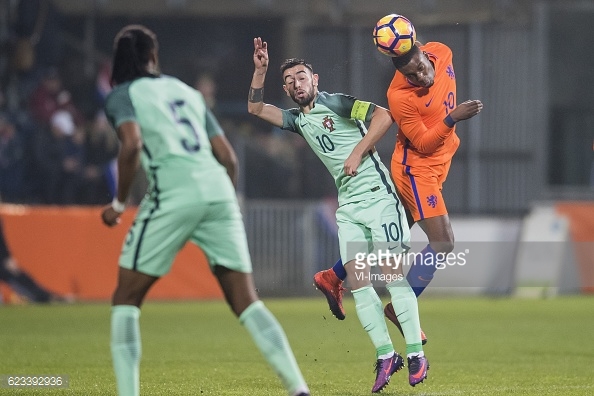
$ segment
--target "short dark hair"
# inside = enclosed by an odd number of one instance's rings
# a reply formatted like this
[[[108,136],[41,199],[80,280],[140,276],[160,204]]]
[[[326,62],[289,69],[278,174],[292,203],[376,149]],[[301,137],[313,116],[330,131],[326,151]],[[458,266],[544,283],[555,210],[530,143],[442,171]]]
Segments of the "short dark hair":
[[[306,60],[295,58],[291,58],[287,59],[282,63],[280,68],[281,74],[286,70],[295,66],[299,65],[303,65],[307,68],[313,73],[313,67],[309,64],[304,61]]]
[[[414,55],[420,52],[419,48],[416,44],[412,46],[410,50],[403,55],[395,57],[392,57],[392,61],[396,69],[399,69],[405,66],[410,62]]]
[[[153,76],[147,69],[152,50],[158,50],[158,43],[156,35],[149,29],[141,25],[129,25],[121,29],[114,40],[112,74],[112,84],[116,85],[142,77]]]

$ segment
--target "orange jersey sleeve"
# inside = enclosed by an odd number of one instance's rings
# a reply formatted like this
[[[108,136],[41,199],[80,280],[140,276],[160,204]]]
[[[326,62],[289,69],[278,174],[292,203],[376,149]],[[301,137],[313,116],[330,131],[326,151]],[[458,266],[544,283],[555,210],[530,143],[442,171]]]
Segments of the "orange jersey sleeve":
[[[452,52],[445,44],[434,42],[430,42],[419,48],[426,52],[434,66],[435,70],[434,84],[428,88],[423,88],[412,84],[400,72],[396,71],[387,93],[388,102],[391,113],[398,127],[398,133],[396,145],[392,160],[409,166],[439,164],[444,163],[451,159],[458,147],[460,142],[458,137],[455,133],[455,126],[451,129],[443,121],[456,105],[456,83],[452,60]]]

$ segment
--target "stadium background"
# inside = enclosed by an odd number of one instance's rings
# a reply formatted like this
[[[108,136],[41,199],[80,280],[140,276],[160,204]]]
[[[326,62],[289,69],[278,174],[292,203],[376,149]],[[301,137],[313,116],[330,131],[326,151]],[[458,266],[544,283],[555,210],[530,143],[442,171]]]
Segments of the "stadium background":
[[[408,16],[418,29],[420,41],[443,41],[453,48],[459,99],[480,98],[486,106],[481,115],[457,127],[462,142],[444,188],[459,248],[480,251],[480,258],[463,272],[437,278],[432,292],[512,294],[529,284],[527,293],[592,292],[594,284],[594,218],[593,92],[594,75],[587,72],[592,56],[594,3],[587,1],[398,1],[350,1],[346,0],[298,2],[265,0],[208,2],[187,0],[117,1],[0,1],[0,6],[2,57],[0,71],[5,111],[25,114],[28,95],[47,70],[56,67],[76,106],[90,119],[100,110],[113,35],[126,23],[143,23],[155,31],[161,40],[161,69],[193,85],[199,75],[211,75],[217,86],[215,110],[240,157],[241,179],[239,186],[258,285],[264,295],[311,295],[311,274],[338,258],[334,224],[335,186],[322,165],[297,137],[272,129],[247,114],[245,100],[252,72],[252,37],[261,36],[270,44],[271,66],[265,99],[282,107],[293,106],[284,95],[276,66],[286,57],[305,57],[320,75],[320,88],[330,92],[345,92],[385,106],[385,90],[394,70],[388,58],[374,50],[370,31],[378,17],[394,12]],[[105,299],[112,290],[117,254],[123,230],[107,233],[98,222],[98,204],[111,202],[111,195],[97,196],[93,206],[81,201],[68,206],[44,202],[26,161],[30,158],[25,150],[20,190],[0,206],[9,242],[22,265],[49,286],[82,299]],[[192,270],[201,256],[196,250],[179,259],[176,272],[152,297],[169,298],[213,297],[202,294],[196,282],[208,275],[206,269]],[[33,61],[29,68],[15,61],[17,42],[36,36]],[[387,164],[394,145],[395,130],[378,144],[378,151]],[[187,294],[171,294],[180,288],[175,279],[187,281]],[[143,181],[140,175],[133,202],[142,198]],[[415,240],[425,241],[421,231],[414,227]],[[543,243],[555,250],[539,255]],[[91,275],[100,266],[106,279]]]

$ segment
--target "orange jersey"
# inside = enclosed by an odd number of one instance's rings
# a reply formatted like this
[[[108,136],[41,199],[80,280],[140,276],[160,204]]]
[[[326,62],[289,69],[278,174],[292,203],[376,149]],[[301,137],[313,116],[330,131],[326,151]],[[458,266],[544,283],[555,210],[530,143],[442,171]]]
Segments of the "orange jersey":
[[[388,102],[390,111],[398,127],[397,141],[391,162],[397,162],[404,165],[410,166],[443,164],[452,158],[460,143],[459,139],[455,132],[455,126],[451,129],[442,121],[456,107],[456,86],[455,75],[452,62],[452,50],[444,44],[436,42],[430,42],[420,47],[421,51],[425,51],[433,64],[435,71],[434,84],[428,88],[424,88],[414,85],[400,72],[396,71],[387,93]]]

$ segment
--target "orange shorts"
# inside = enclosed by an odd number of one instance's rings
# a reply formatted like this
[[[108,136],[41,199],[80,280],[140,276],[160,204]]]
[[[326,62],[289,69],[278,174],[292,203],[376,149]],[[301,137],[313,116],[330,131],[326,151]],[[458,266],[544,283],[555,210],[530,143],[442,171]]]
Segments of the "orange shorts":
[[[410,211],[415,221],[447,214],[446,206],[442,194],[442,189],[443,183],[446,179],[451,164],[451,160],[443,164],[428,166],[416,166],[412,167],[395,162],[391,162],[391,174],[396,187],[406,209]]]

